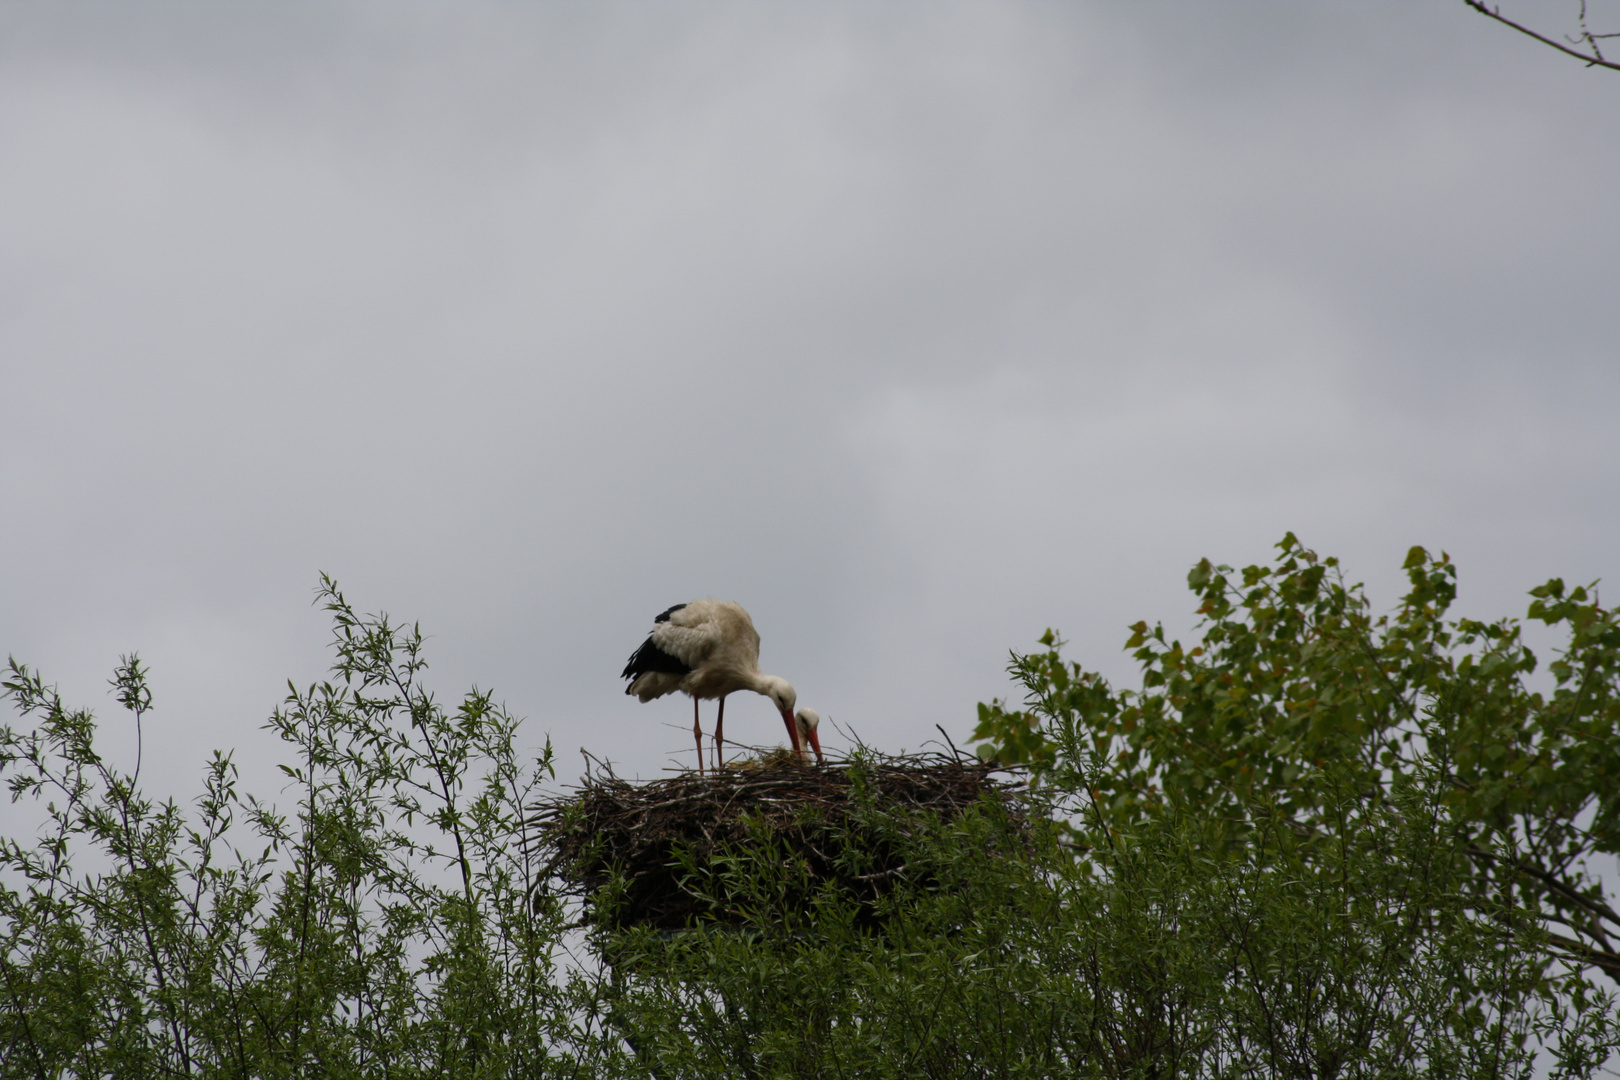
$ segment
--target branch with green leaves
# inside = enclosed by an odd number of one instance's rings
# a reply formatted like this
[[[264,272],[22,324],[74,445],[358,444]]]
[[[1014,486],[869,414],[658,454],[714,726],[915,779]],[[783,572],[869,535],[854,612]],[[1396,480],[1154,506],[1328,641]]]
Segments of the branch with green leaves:
[[[69,708],[37,671],[11,661],[3,685],[21,723],[0,725],[0,772],[13,799],[34,807],[35,835],[0,835],[0,1078],[52,1076],[542,1075],[618,1053],[589,1016],[594,993],[589,978],[556,966],[565,921],[554,905],[534,902],[537,883],[522,842],[524,805],[551,774],[549,745],[533,760],[518,752],[518,721],[476,687],[452,710],[442,709],[422,682],[426,667],[420,630],[356,612],[325,577],[318,597],[334,618],[334,678],[292,691],[269,723],[291,753],[282,767],[297,802],[291,813],[239,792],[232,758],[217,751],[205,765],[201,794],[188,802],[151,800],[139,791],[141,728],[155,717],[147,667],[134,654],[120,659],[112,691],[137,731],[134,767],[126,773],[100,745],[98,721],[89,710]]]
[[[1346,581],[1337,559],[1319,557],[1289,533],[1271,564],[1235,569],[1202,560],[1187,577],[1202,621],[1191,645],[1168,639],[1162,626],[1137,623],[1126,644],[1143,671],[1139,688],[1117,690],[1062,656],[1063,641],[1049,630],[1038,653],[1014,654],[1008,669],[1025,690],[1025,707],[980,706],[980,755],[1016,761],[1089,790],[1103,821],[1116,829],[1173,806],[1197,815],[1216,843],[1232,848],[1259,842],[1261,823],[1276,816],[1301,848],[1340,843],[1361,817],[1431,779],[1444,786],[1446,837],[1476,867],[1469,889],[1479,898],[1507,888],[1534,900],[1547,921],[1554,954],[1620,979],[1616,904],[1590,866],[1595,857],[1620,850],[1620,620],[1598,604],[1596,591],[1553,580],[1532,590],[1527,617],[1566,631],[1567,644],[1546,668],[1555,682],[1550,694],[1531,688],[1539,663],[1511,617],[1489,623],[1446,617],[1456,595],[1456,569],[1448,557],[1413,547],[1405,564],[1410,589],[1391,613],[1376,616],[1361,586]],[[1089,762],[1097,766],[1084,780],[1074,779]]]

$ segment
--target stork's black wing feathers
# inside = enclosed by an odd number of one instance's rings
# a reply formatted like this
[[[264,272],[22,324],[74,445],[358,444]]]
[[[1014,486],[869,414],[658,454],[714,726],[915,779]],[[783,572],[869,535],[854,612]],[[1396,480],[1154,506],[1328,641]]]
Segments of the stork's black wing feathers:
[[[660,672],[683,676],[693,671],[691,667],[676,657],[658,647],[648,635],[648,639],[631,655],[622,674],[623,679],[632,680],[647,672]],[[670,607],[655,617],[655,625],[668,622],[671,615],[687,606],[684,602]]]
[[[659,648],[649,637],[630,657],[622,674],[623,679],[633,680],[643,674],[650,672],[660,672],[683,676],[694,670],[676,657]]]

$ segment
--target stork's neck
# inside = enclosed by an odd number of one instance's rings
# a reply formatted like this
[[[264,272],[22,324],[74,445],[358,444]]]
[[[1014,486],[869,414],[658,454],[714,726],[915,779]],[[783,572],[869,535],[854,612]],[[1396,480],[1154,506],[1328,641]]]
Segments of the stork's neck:
[[[761,674],[756,671],[749,674],[749,687],[758,693],[771,699],[783,713],[785,717],[791,715],[796,702],[796,692],[790,683],[779,677]]]
[[[765,674],[755,669],[744,674],[748,689],[765,696],[770,696],[773,688],[778,688],[786,682],[778,677]]]

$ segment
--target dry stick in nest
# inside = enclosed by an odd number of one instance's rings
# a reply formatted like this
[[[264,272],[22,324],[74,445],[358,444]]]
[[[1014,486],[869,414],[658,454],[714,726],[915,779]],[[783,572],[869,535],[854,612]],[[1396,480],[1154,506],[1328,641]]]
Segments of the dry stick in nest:
[[[987,795],[1022,816],[1014,785],[990,778],[1000,768],[957,753],[888,757],[866,754],[858,760],[810,770],[793,761],[773,761],[703,777],[690,773],[638,786],[611,775],[588,775],[578,791],[537,806],[528,821],[531,848],[549,851],[540,876],[560,879],[563,892],[592,899],[621,869],[627,890],[617,922],[674,929],[701,915],[725,917],[685,888],[674,851],[678,846],[704,864],[728,846],[756,844],[759,825],[808,859],[817,878],[840,881],[854,894],[872,901],[876,888],[903,876],[903,861],[879,835],[856,825],[856,835],[839,842],[835,836],[860,818],[859,785],[877,810],[954,817]],[[842,869],[837,853],[853,839],[874,864],[866,873]]]

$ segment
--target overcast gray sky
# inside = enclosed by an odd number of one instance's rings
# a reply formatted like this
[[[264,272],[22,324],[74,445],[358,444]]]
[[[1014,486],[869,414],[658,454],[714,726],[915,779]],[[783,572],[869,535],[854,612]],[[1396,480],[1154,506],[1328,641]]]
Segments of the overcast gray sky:
[[[1614,299],[1620,220],[1620,73],[1587,69],[1450,2],[801,4],[4,4],[0,10],[0,645],[127,734],[104,684],[121,651],[140,650],[155,679],[145,775],[156,790],[189,791],[210,747],[242,747],[253,770],[269,761],[263,722],[286,688],[324,674],[328,625],[310,602],[319,571],[334,574],[356,605],[422,622],[440,693],[491,687],[576,777],[581,745],[642,777],[692,760],[687,704],[626,699],[618,673],[659,609],[701,595],[741,600],[762,632],[762,667],[795,682],[802,699],[888,751],[971,730],[975,702],[1006,693],[1005,655],[1056,625],[1085,665],[1129,681],[1125,626],[1140,618],[1191,626],[1185,570],[1200,557],[1255,563],[1290,529],[1392,605],[1408,545],[1447,549],[1460,564],[1464,613],[1523,614],[1525,590],[1554,574],[1581,581],[1620,574],[1620,304]],[[783,735],[766,701],[742,695],[727,733],[765,743]],[[1528,7],[1556,31],[1574,4]]]

